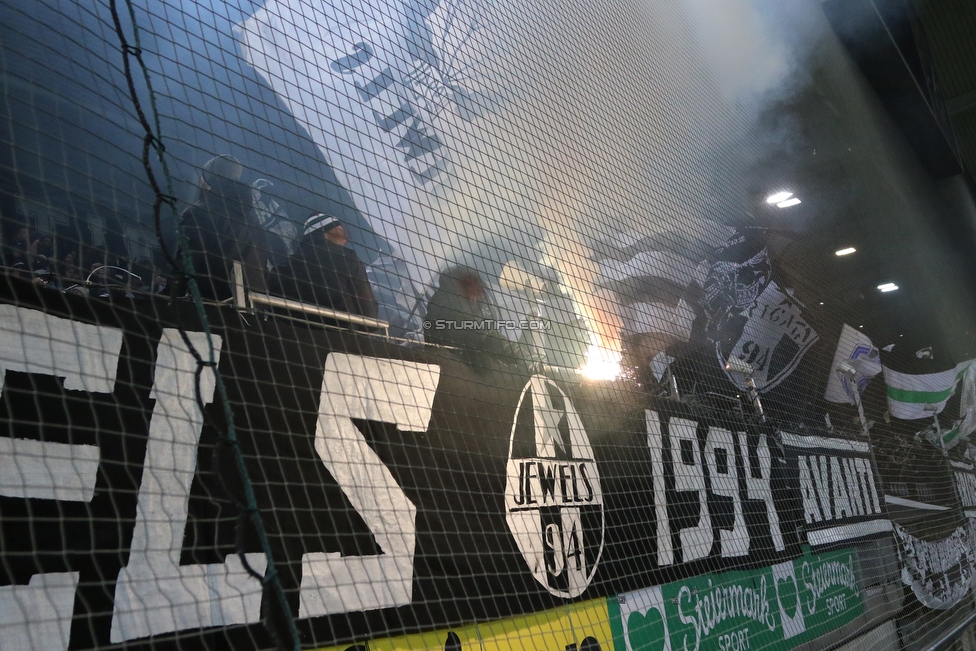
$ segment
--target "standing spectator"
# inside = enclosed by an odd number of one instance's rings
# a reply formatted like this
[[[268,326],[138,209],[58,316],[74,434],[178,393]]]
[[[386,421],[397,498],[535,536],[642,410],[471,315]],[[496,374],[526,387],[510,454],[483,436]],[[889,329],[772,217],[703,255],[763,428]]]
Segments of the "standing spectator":
[[[296,224],[290,220],[284,209],[273,197],[270,193],[274,185],[271,181],[261,178],[251,183],[253,204],[257,219],[264,231],[266,246],[270,267],[287,265],[289,256],[294,253],[298,245],[299,236]]]
[[[726,366],[731,358],[750,367],[752,379],[770,416],[785,419],[802,418],[813,424],[820,421],[810,395],[799,389],[828,374],[829,367],[821,368],[819,359],[831,359],[823,354],[808,354],[820,342],[810,311],[795,295],[791,280],[778,262],[796,237],[794,233],[760,226],[740,226],[724,244],[716,249],[700,286],[689,287],[689,294],[696,295],[696,314],[689,343],[672,346],[668,352],[675,360],[670,369],[683,390],[722,395],[733,400],[749,391],[745,375]]]
[[[54,256],[54,248],[52,238],[46,235],[41,235],[36,238],[30,247],[28,256],[35,283],[48,287],[57,287],[56,266]]]
[[[251,189],[239,181],[243,168],[237,159],[229,155],[221,155],[212,159],[204,166],[198,200],[182,214],[182,222],[201,293],[205,299],[220,300],[233,296],[231,281],[232,262],[239,261],[242,265],[245,285],[253,292],[266,293],[265,273],[267,261],[262,230],[256,220],[252,206]]]
[[[58,282],[58,278],[50,269],[45,266],[36,268],[33,274],[33,281],[35,285],[40,287],[59,290],[61,288]]]
[[[66,285],[80,283],[82,280],[80,270],[76,264],[75,251],[68,251],[61,259],[58,268],[58,272],[62,280],[62,284]]]
[[[30,256],[35,262],[42,258],[41,262],[53,260],[54,256],[54,249],[53,238],[49,235],[39,235],[32,243],[30,247]]]
[[[279,270],[275,277],[277,288],[286,295],[308,303],[349,313],[375,318],[378,310],[377,301],[367,278],[365,266],[354,251],[346,246],[348,242],[344,229],[338,218],[324,213],[314,213],[306,220],[303,237],[296,252],[290,259],[290,267]]]
[[[87,293],[83,285],[84,280],[81,274],[81,269],[77,266],[74,251],[68,251],[62,258],[58,266],[59,284],[66,291],[73,291],[73,293]]]
[[[452,346],[459,349],[462,357],[469,365],[476,367],[489,367],[491,361],[517,362],[518,348],[503,335],[492,321],[497,321],[496,312],[488,299],[484,284],[479,273],[474,269],[464,266],[456,266],[441,272],[438,289],[429,301],[424,323],[424,339],[427,343]]]
[[[4,264],[8,267],[25,270],[29,268],[29,230],[27,226],[20,226],[15,232],[9,244],[5,246]]]
[[[129,271],[123,266],[127,263],[123,258],[113,261],[119,264],[107,264],[105,251],[100,253],[96,251],[91,255],[87,283],[90,287],[89,296],[103,298],[133,298],[133,292],[142,290],[143,281],[141,277]]]
[[[85,284],[89,286],[89,294],[94,297],[104,298],[108,298],[110,294],[109,288],[111,283],[108,277],[109,269],[105,258],[107,254],[96,250],[91,253],[89,257],[89,264],[84,277]]]
[[[160,273],[156,273],[153,278],[152,291],[153,294],[164,294],[168,285],[168,281],[167,277]]]

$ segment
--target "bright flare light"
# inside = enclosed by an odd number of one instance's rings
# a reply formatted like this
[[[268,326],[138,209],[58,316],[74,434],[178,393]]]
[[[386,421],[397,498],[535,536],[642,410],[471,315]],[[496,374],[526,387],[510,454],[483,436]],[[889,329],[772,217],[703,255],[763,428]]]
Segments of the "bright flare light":
[[[589,347],[587,354],[587,362],[578,370],[586,379],[597,381],[610,381],[616,379],[621,373],[621,363],[622,356],[620,352],[613,351],[594,344]]]
[[[847,247],[849,248],[844,248],[836,251],[835,254],[837,256],[844,256],[852,254],[856,252],[856,248],[852,247]]]
[[[782,191],[770,195],[766,197],[765,201],[769,204],[778,204],[788,199],[793,196],[793,193],[788,191]]]
[[[801,200],[798,198],[794,197],[780,202],[775,205],[779,208],[786,208],[800,204]]]
[[[899,289],[898,285],[888,282],[890,283],[885,283],[878,286],[877,289],[882,292],[890,292]]]

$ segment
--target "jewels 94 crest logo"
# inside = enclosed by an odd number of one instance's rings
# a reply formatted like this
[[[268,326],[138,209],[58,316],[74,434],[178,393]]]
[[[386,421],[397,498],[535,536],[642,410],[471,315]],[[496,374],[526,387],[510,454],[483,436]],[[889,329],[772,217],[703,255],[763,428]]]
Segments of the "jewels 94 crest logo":
[[[582,594],[590,583],[597,568],[604,544],[604,514],[600,478],[589,441],[581,420],[568,397],[554,382],[537,374],[523,388],[517,408],[510,441],[505,500],[508,525],[532,575],[553,595],[568,598]]]

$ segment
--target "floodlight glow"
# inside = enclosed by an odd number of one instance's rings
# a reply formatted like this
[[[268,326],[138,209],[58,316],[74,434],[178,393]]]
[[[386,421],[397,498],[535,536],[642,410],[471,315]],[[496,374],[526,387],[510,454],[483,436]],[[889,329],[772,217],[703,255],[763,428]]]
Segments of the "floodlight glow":
[[[591,345],[588,350],[586,363],[578,370],[586,379],[597,381],[610,381],[615,379],[621,374],[621,353],[596,345]]]
[[[835,254],[837,256],[844,256],[852,254],[856,252],[856,248],[852,247],[848,247],[836,251]]]
[[[780,202],[775,205],[779,208],[786,208],[800,204],[801,200],[798,198],[794,197]]]
[[[890,283],[885,283],[878,286],[877,289],[882,292],[890,292],[899,289],[898,285],[888,282]]]
[[[788,191],[781,191],[770,195],[766,197],[765,201],[769,204],[777,204],[786,200],[793,196],[793,193]]]

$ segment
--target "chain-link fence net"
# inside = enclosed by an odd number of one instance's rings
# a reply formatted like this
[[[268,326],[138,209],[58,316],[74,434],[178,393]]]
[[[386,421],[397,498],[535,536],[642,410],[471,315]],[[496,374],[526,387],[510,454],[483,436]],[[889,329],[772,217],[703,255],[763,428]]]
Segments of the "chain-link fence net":
[[[972,293],[930,224],[944,205],[852,66],[818,4],[682,0],[603,4],[452,0],[98,0],[4,1],[0,31],[0,214],[3,260],[0,305],[0,649],[241,649],[629,651],[920,648],[970,616],[976,557],[976,472],[968,438],[976,426],[976,377]]]

